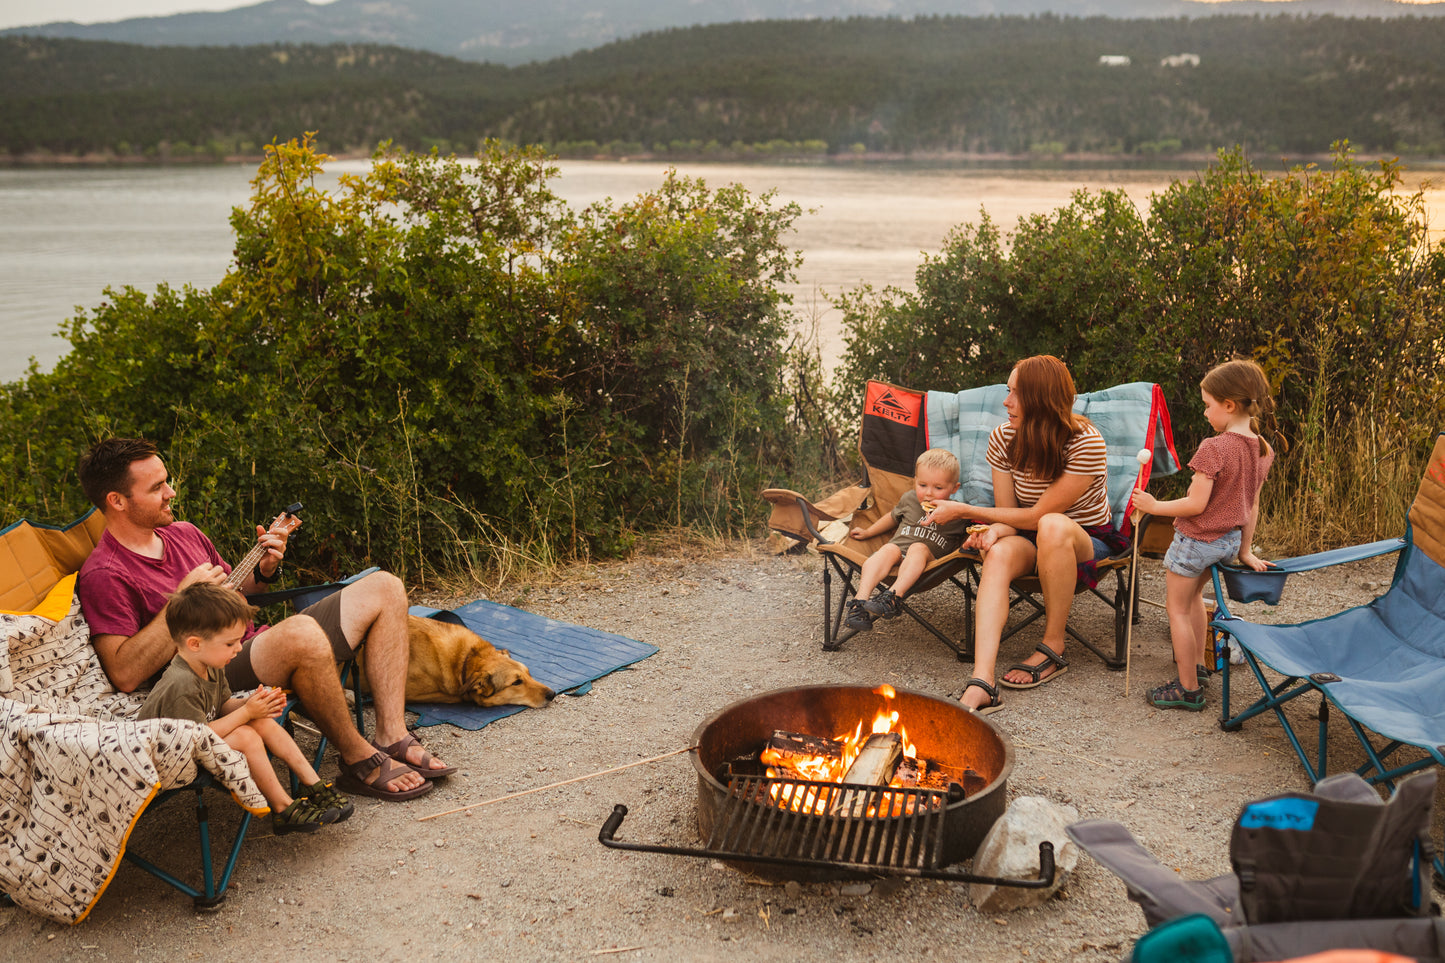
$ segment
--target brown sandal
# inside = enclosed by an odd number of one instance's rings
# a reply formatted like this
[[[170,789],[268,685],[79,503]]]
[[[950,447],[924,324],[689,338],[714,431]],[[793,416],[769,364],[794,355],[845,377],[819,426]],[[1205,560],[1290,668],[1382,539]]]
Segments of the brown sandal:
[[[386,788],[388,783],[416,770],[409,766],[398,764],[383,752],[378,752],[356,763],[342,765],[336,784],[349,793],[390,801],[402,801],[415,798],[433,790],[434,784],[428,781],[410,790],[390,790]],[[369,782],[366,775],[374,775]]]
[[[457,767],[429,768],[431,762],[435,761],[435,758],[410,731],[403,738],[390,746],[382,746],[373,741],[369,744],[392,759],[411,768],[428,780],[442,778],[457,772]],[[420,764],[413,764],[406,757],[407,750],[414,745],[422,748],[423,756]]]

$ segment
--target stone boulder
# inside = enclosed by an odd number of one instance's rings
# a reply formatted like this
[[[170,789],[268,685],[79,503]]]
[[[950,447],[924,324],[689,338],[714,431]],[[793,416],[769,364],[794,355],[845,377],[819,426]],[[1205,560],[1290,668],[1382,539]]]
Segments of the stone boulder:
[[[1074,807],[1057,804],[1041,797],[1026,796],[1016,799],[988,832],[973,861],[972,873],[979,875],[1022,879],[1039,877],[1039,844],[1046,839],[1054,844],[1056,871],[1053,886],[1043,889],[1027,889],[979,884],[970,884],[970,897],[975,907],[985,914],[1044,904],[1063,885],[1078,862],[1078,849],[1066,835],[1065,828],[1080,819]]]

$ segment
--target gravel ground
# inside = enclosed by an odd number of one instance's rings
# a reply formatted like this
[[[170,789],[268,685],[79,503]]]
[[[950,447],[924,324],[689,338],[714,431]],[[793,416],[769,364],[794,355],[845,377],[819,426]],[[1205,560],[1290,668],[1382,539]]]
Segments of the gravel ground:
[[[708,861],[606,850],[596,832],[617,801],[632,810],[618,838],[695,845],[695,777],[685,754],[449,816],[418,820],[450,809],[639,761],[685,747],[700,720],[731,703],[769,689],[812,683],[880,684],[945,696],[959,690],[969,667],[906,618],[883,624],[834,653],[821,652],[819,559],[767,555],[759,544],[733,552],[649,557],[572,572],[555,583],[493,592],[495,600],[654,643],[658,654],[594,684],[592,691],[472,732],[437,725],[419,731],[431,747],[462,771],[426,797],[399,805],[358,799],[354,818],[312,836],[273,837],[264,821],[252,828],[228,898],[214,914],[196,914],[184,897],[126,863],[85,923],[61,927],[15,908],[0,910],[0,958],[12,960],[563,960],[896,960],[900,955],[1006,961],[1117,960],[1143,928],[1142,916],[1114,877],[1085,856],[1061,893],[1044,906],[997,917],[977,912],[963,885],[930,881],[772,885]],[[1219,731],[1216,714],[1159,711],[1145,704],[1142,692],[1172,676],[1163,610],[1147,605],[1133,638],[1131,684],[1075,644],[1072,671],[1038,690],[1008,693],[1006,710],[989,717],[1011,738],[1017,756],[1010,796],[1039,795],[1128,825],[1160,859],[1191,879],[1226,873],[1229,828],[1243,801],[1309,784],[1276,723],[1261,718],[1233,735]],[[1295,621],[1361,603],[1386,588],[1392,557],[1292,579],[1280,608],[1243,607],[1256,620]],[[138,853],[170,848],[194,860],[194,824],[184,805],[142,819],[130,842]],[[1092,638],[1111,638],[1111,615],[1093,597],[1081,597],[1072,624]],[[962,616],[958,598],[940,589],[918,600],[943,625]],[[1143,564],[1142,598],[1163,601],[1163,577],[1156,563]],[[1004,662],[1025,656],[1039,635],[1034,627],[1004,647]],[[1332,756],[1341,767],[1357,760],[1341,724]],[[234,806],[213,804],[213,823],[231,820]]]

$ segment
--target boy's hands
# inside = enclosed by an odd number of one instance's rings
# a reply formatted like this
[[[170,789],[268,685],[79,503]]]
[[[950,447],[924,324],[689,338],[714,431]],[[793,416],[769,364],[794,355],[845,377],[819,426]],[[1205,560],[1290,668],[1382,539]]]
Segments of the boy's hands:
[[[250,719],[274,718],[279,716],[284,709],[287,699],[285,691],[279,688],[274,688],[263,685],[258,687],[246,701],[243,707]]]
[[[867,530],[862,527],[854,526],[849,533],[850,537],[856,540],[865,540],[870,537],[867,532]]]

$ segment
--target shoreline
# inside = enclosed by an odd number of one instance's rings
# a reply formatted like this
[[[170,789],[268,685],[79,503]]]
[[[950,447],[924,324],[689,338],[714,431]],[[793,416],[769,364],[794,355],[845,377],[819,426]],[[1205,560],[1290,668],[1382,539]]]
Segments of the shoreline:
[[[1130,155],[1086,152],[1049,155],[939,151],[790,154],[763,157],[745,152],[707,153],[662,153],[646,151],[632,154],[553,155],[556,160],[628,163],[721,163],[754,166],[802,166],[905,165],[1054,170],[1115,168],[1145,170],[1192,170],[1211,165],[1218,157],[1214,151],[1196,151],[1151,155]],[[32,153],[0,157],[0,169],[79,168],[123,168],[258,164],[266,157],[263,153],[245,153],[220,156],[162,158],[91,153]],[[1372,164],[1387,160],[1398,160],[1405,170],[1422,172],[1445,171],[1445,156],[1404,157],[1382,153],[1353,155],[1357,162]],[[1283,170],[1301,165],[1327,165],[1335,155],[1323,153],[1250,158],[1255,167],[1266,170]],[[372,156],[370,151],[339,151],[328,155],[336,161],[366,160]]]

